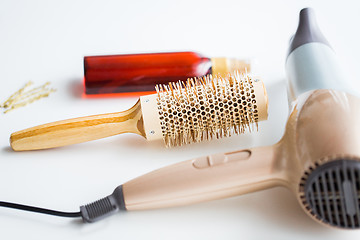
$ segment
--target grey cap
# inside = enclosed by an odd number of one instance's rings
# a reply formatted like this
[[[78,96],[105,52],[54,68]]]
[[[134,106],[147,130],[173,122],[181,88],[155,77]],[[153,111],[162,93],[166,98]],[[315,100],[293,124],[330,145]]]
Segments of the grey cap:
[[[314,11],[312,8],[305,8],[300,11],[299,22],[299,24],[297,30],[295,34],[291,39],[290,41],[290,45],[288,53],[289,56],[291,52],[292,52],[297,48],[305,44],[313,42],[319,42],[324,44],[330,47],[330,45],[326,39],[321,32],[317,24]]]

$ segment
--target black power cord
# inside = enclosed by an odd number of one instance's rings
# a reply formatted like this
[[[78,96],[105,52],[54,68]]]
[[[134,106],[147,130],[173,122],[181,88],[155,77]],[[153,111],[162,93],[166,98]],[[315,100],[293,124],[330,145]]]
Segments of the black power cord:
[[[41,208],[25,205],[7,202],[0,201],[0,207],[5,207],[10,208],[27,211],[34,212],[51,215],[57,216],[66,217],[72,218],[81,217],[81,212],[64,212],[47,209]]]
[[[124,211],[126,210],[123,192],[121,184],[114,190],[112,194],[106,197],[86,205],[80,206],[80,212],[65,212],[48,209],[25,205],[8,202],[0,201],[0,207],[5,207],[20,210],[39,213],[44,214],[63,217],[74,218],[81,217],[84,222],[94,222],[104,218],[120,210]]]

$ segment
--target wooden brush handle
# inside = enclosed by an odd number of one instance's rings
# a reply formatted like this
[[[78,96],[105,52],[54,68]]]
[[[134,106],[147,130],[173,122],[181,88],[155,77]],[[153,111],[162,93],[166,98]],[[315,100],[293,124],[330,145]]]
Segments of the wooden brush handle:
[[[51,148],[69,145],[102,138],[128,132],[136,133],[144,136],[143,129],[143,125],[141,115],[141,106],[139,100],[132,108],[123,112],[97,115],[77,118],[50,123],[22,130],[11,134],[10,141],[12,149],[16,151],[21,151],[43,149]]]
[[[277,162],[276,146],[255,148],[234,152],[217,154],[186,161],[160,169],[139,177],[122,185],[126,210],[138,210],[167,207],[190,204],[210,200],[228,197],[256,191],[263,189],[281,185],[283,181],[283,172]]]

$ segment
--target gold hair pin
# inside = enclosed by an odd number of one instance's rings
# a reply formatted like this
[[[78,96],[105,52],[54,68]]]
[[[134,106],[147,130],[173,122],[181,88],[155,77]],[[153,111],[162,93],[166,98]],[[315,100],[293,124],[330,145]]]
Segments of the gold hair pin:
[[[46,83],[38,87],[31,89],[28,88],[33,84],[30,80],[29,82],[24,85],[24,87],[23,87],[11,95],[4,103],[0,105],[0,108],[4,108],[4,113],[7,113],[17,108],[26,106],[27,105],[33,102],[42,99],[40,98],[48,97],[50,93],[54,92],[57,90],[48,88],[50,84],[50,82],[46,82]]]

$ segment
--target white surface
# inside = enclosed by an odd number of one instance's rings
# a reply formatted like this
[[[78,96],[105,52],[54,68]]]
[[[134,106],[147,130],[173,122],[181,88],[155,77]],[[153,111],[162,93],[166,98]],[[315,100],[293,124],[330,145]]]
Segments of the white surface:
[[[79,206],[105,196],[113,191],[116,186],[137,176],[166,165],[204,155],[275,143],[282,136],[287,116],[287,103],[284,68],[285,57],[289,39],[296,29],[299,9],[310,6],[315,8],[320,26],[359,89],[360,75],[358,70],[360,51],[359,15],[360,6],[358,1],[205,1],[46,1],[24,1],[2,0],[0,4],[0,101],[4,99],[30,79],[37,85],[50,81],[59,90],[50,97],[4,115],[0,113],[0,200],[16,202],[67,211],[77,211]],[[136,98],[118,99],[81,99],[81,83],[83,74],[82,57],[86,55],[166,51],[176,51],[193,50],[209,56],[255,57],[269,93],[270,120],[260,124],[260,132],[178,148],[166,149],[160,144],[151,143],[136,135],[126,134],[92,142],[52,150],[16,153],[9,148],[8,138],[11,132],[43,123],[79,116],[125,110],[135,103]],[[292,193],[284,189],[278,188],[235,198],[176,208],[118,214],[95,224],[84,224],[74,220],[4,209],[0,209],[1,239],[121,239],[336,239],[359,239],[360,232],[336,230],[324,227],[310,219],[301,209]]]

